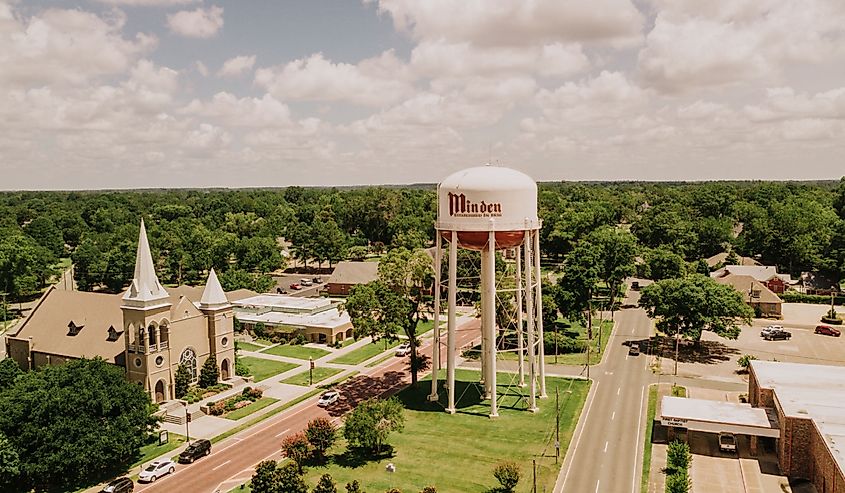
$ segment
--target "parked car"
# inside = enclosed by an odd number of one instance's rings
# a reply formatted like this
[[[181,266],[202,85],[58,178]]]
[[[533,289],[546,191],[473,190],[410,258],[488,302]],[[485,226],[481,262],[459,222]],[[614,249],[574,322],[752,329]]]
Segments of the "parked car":
[[[322,395],[316,404],[321,407],[326,407],[335,402],[339,399],[339,392],[335,390],[329,390]]]
[[[395,349],[395,356],[402,357],[409,355],[411,351],[411,347],[410,343],[404,343],[400,345]]]
[[[719,450],[726,452],[736,452],[737,449],[736,444],[736,439],[733,433],[724,432],[720,433],[718,438],[719,446]]]
[[[322,284],[323,282],[321,278],[319,277],[314,277],[312,281],[313,281],[314,284]]]
[[[188,463],[192,463],[197,459],[209,455],[211,452],[211,442],[206,439],[199,439],[189,444],[189,445],[183,452],[179,454],[179,462]]]
[[[640,351],[639,344],[637,343],[632,343],[629,347],[629,355],[636,356],[640,355]]]
[[[132,493],[134,490],[134,483],[130,478],[126,477],[122,477],[112,481],[101,490],[101,493]]]
[[[789,340],[791,337],[791,332],[781,329],[773,329],[769,330],[765,329],[761,333],[762,337],[766,340]]]
[[[166,459],[160,459],[152,462],[140,472],[138,479],[139,482],[153,482],[162,477],[175,471],[175,464],[172,460]]]
[[[631,289],[634,290],[639,290],[640,288],[640,286],[639,281],[632,281],[631,285]]]
[[[293,283],[289,285],[289,288],[293,290],[299,290],[301,289],[301,285],[297,283]]]
[[[841,332],[839,329],[826,325],[818,325],[815,329],[814,333],[819,334],[832,336],[837,337],[841,336]]]
[[[313,282],[310,280],[312,279],[303,278],[302,280],[301,278],[299,283],[301,286],[308,287],[309,287],[313,285]]]

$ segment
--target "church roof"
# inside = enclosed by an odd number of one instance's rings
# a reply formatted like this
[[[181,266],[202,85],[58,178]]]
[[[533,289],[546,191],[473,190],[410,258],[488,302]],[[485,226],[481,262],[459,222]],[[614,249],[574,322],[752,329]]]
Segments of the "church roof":
[[[214,269],[212,268],[209,273],[206,285],[200,300],[200,308],[216,308],[228,305],[228,300],[219,281]]]
[[[146,308],[153,306],[166,304],[170,296],[160,283],[156,275],[143,219],[141,221],[134,274],[131,284],[122,298],[128,305]]]

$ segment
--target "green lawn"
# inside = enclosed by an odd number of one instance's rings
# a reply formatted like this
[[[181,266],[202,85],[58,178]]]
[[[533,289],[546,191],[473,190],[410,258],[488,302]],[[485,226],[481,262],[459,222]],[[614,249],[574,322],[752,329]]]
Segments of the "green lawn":
[[[177,448],[185,443],[185,436],[178,434],[168,432],[169,441],[165,444],[160,446],[158,444],[158,436],[156,433],[156,438],[154,442],[150,444],[141,447],[139,451],[140,455],[136,461],[129,467],[132,468],[141,465],[159,456],[167,453]]]
[[[253,426],[292,407],[324,391],[320,389],[314,389],[288,402],[283,405],[231,429],[216,436],[211,439],[211,443],[217,443],[244,430]]]
[[[270,346],[274,344],[274,343],[268,340],[262,339],[258,338],[260,339],[256,339],[253,341],[257,344],[265,346]]]
[[[671,391],[671,395],[674,397],[687,397],[687,391],[686,387],[673,385]]]
[[[263,397],[242,408],[227,413],[224,417],[230,420],[238,420],[243,418],[278,401],[278,399],[267,397]]]
[[[554,399],[540,401],[540,412],[533,414],[523,410],[527,405],[518,387],[507,387],[514,375],[503,373],[498,374],[500,398],[499,418],[491,420],[488,416],[490,403],[481,402],[477,386],[478,372],[458,370],[456,388],[459,398],[457,415],[450,415],[444,412],[441,404],[427,402],[425,398],[430,387],[424,384],[415,389],[408,387],[398,395],[407,408],[404,432],[391,435],[388,441],[394,448],[394,456],[369,461],[354,454],[346,454],[343,439],[331,450],[328,464],[309,466],[306,473],[307,481],[312,488],[322,473],[330,473],[339,486],[356,478],[366,490],[378,492],[393,487],[409,492],[416,492],[428,485],[436,486],[439,491],[484,491],[497,485],[491,470],[501,460],[514,460],[520,465],[523,479],[515,491],[522,493],[531,491],[531,460],[537,458],[537,491],[552,491],[560,464],[555,465],[553,436],[555,418]],[[563,455],[570,441],[590,385],[588,381],[547,378],[547,386],[552,393],[557,385],[561,392],[561,450]],[[384,470],[388,461],[395,464],[397,472],[391,475]],[[442,391],[441,402],[445,402],[446,396]],[[459,441],[455,437],[467,437]]]
[[[236,348],[247,351],[258,351],[266,347],[255,344],[247,342],[242,342],[238,341],[236,344]]]
[[[359,364],[385,351],[385,340],[374,343],[371,343],[331,360],[332,363],[354,365]],[[387,344],[387,349],[393,348],[397,346],[403,341],[398,340]]]
[[[293,345],[285,344],[275,346],[262,352],[274,355],[308,360],[309,358],[317,359],[330,353],[330,352],[326,350],[298,345]]]
[[[340,373],[345,370],[325,367],[316,367],[313,371],[313,383],[317,383]],[[280,381],[280,383],[304,386],[309,386],[309,371],[307,370],[284,380]]]
[[[433,329],[434,325],[433,320],[429,320],[422,322],[418,323],[416,333],[418,337],[422,335],[427,333]],[[441,326],[445,320],[441,318]]]
[[[393,352],[388,352],[388,353],[366,364],[366,367],[371,368],[379,365],[383,363],[388,360],[393,359],[395,356]]]
[[[276,361],[247,356],[239,359],[242,362],[249,368],[250,375],[254,376],[254,381],[258,382],[297,367],[297,365],[291,363]]]
[[[643,459],[641,487],[642,492],[648,491],[652,451],[652,433],[654,420],[656,412],[656,406],[658,394],[656,385],[649,386],[648,403]]]

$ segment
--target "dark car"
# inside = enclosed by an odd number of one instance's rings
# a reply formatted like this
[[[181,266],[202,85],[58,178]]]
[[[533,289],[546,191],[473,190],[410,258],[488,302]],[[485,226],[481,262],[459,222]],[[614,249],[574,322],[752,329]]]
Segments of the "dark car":
[[[791,332],[781,329],[774,329],[763,333],[762,335],[765,340],[789,340],[791,337]]]
[[[819,334],[826,335],[838,337],[842,334],[840,330],[827,325],[818,325],[815,329],[814,333]]]
[[[191,463],[201,457],[209,455],[211,452],[211,442],[206,439],[200,439],[191,443],[179,456],[179,462],[186,463]]]
[[[636,356],[640,355],[640,349],[639,344],[635,343],[632,343],[629,348],[629,355]]]
[[[134,483],[130,478],[126,477],[122,477],[112,481],[106,486],[101,490],[101,493],[130,493],[134,491]]]

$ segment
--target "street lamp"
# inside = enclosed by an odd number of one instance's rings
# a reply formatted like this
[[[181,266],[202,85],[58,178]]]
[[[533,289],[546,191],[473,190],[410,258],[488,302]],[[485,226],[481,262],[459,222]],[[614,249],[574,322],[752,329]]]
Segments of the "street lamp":
[[[191,420],[191,416],[189,411],[188,410],[188,404],[186,401],[182,401],[183,406],[184,405],[186,413],[186,436],[187,444],[190,445],[190,441],[189,424]]]

